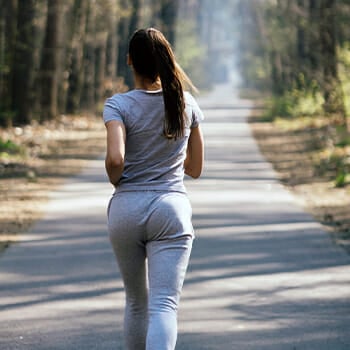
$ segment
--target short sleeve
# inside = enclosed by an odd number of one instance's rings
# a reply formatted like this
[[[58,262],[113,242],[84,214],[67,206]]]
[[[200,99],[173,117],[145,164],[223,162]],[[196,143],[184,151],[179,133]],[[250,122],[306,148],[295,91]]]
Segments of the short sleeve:
[[[198,127],[199,124],[204,120],[204,116],[198,104],[194,98],[190,93],[186,92],[185,95],[186,102],[187,106],[189,109],[189,114],[191,118],[191,122],[190,127],[193,128]]]
[[[116,120],[121,122],[124,123],[123,116],[119,105],[117,100],[116,95],[115,96],[108,98],[105,102],[103,112],[103,119],[105,124],[109,122],[109,121]]]

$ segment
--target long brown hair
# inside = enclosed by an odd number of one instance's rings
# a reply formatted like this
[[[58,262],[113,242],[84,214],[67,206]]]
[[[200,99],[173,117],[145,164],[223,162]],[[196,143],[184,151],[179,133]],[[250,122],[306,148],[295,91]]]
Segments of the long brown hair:
[[[135,32],[130,41],[129,46],[129,54],[134,70],[140,75],[149,79],[154,82],[160,77],[163,93],[165,112],[165,116],[164,135],[170,139],[176,139],[184,135],[185,121],[184,111],[185,107],[184,92],[184,83],[194,90],[196,89],[188,77],[177,63],[172,49],[170,44],[161,32],[153,28],[141,29]]]

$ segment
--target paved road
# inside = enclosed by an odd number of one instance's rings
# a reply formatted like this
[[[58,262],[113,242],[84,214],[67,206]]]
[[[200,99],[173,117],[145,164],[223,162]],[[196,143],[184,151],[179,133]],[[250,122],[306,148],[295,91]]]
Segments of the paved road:
[[[187,182],[194,209],[194,222],[197,236],[180,307],[178,350],[350,350],[350,257],[340,248],[334,246],[329,237],[316,222],[299,208],[290,194],[278,183],[270,166],[263,160],[251,135],[246,120],[250,107],[250,102],[232,98],[231,88],[219,87],[215,94],[199,100],[207,117],[203,126],[206,138],[206,168],[201,180]],[[121,334],[124,297],[122,285],[105,231],[105,209],[111,190],[104,175],[103,160],[96,160],[80,175],[70,180],[51,196],[45,217],[17,244],[10,247],[0,258],[0,350],[16,349],[45,350],[51,349],[77,350],[100,350],[123,349]]]

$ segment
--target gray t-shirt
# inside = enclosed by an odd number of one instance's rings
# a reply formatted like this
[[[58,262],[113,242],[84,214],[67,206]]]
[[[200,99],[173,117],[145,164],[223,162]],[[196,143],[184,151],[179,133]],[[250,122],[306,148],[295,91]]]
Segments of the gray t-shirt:
[[[124,170],[118,186],[117,191],[135,191],[144,190],[167,191],[186,192],[183,182],[184,174],[184,161],[186,156],[187,144],[191,128],[198,126],[199,122],[203,120],[203,115],[193,96],[189,92],[184,93],[186,106],[185,113],[187,119],[184,137],[176,140],[169,140],[163,134],[163,129],[165,117],[162,91],[148,91],[135,89],[125,93],[117,94],[106,100],[103,113],[103,117],[105,124],[114,119],[120,121],[126,126],[126,141]]]

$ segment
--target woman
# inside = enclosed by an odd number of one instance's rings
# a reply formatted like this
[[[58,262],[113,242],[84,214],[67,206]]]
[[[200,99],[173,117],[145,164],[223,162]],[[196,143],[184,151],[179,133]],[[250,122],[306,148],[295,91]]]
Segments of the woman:
[[[103,114],[107,132],[107,151],[105,163],[109,179],[116,189],[108,207],[108,227],[110,239],[124,283],[126,295],[125,321],[124,325],[126,342],[128,350],[170,350],[175,348],[177,333],[177,309],[181,290],[192,246],[193,232],[191,221],[191,208],[183,182],[184,173],[196,179],[201,175],[203,161],[203,140],[199,122],[204,118],[193,97],[182,89],[185,82],[191,84],[188,78],[177,64],[170,45],[161,32],[152,28],[135,32],[129,43],[128,63],[133,71],[135,88],[129,92],[114,95],[106,101]]]

